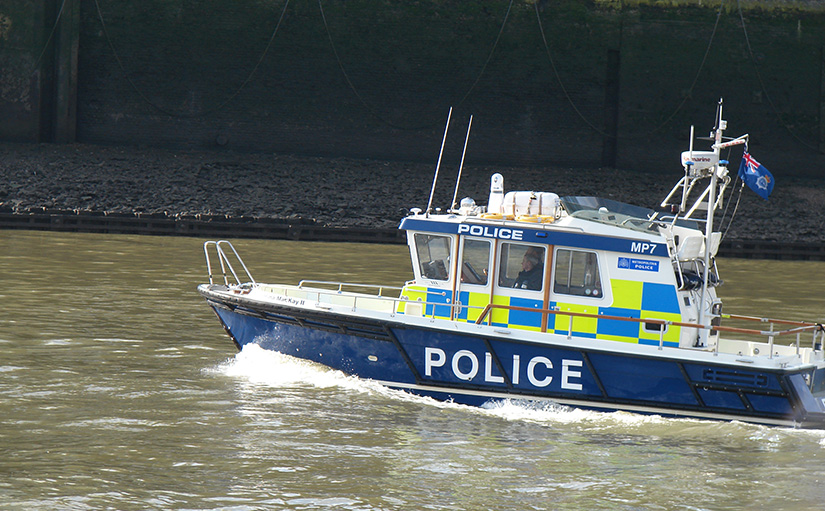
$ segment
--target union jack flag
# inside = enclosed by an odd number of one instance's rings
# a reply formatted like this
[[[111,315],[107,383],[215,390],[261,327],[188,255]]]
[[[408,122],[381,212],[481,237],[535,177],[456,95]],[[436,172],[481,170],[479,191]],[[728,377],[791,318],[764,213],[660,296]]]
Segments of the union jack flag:
[[[752,190],[766,200],[768,199],[774,187],[774,178],[770,172],[746,151],[743,155],[739,170],[738,175]]]

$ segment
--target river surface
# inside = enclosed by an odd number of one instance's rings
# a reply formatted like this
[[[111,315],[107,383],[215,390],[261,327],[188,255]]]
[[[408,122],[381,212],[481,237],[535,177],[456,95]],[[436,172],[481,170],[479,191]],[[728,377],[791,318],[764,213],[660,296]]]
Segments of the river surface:
[[[191,238],[0,231],[0,510],[415,510],[597,510],[820,510],[825,508],[825,433],[731,423],[671,419],[622,413],[597,413],[512,402],[483,410],[409,396],[317,366],[252,347],[239,354],[195,289],[206,277],[201,240]],[[406,246],[391,246],[244,240],[235,243],[256,280],[294,283],[303,278],[397,284],[411,277]],[[725,283],[720,289],[727,312],[755,313],[751,305],[771,316],[822,320],[825,314],[822,283],[825,263],[725,260],[718,263]]]

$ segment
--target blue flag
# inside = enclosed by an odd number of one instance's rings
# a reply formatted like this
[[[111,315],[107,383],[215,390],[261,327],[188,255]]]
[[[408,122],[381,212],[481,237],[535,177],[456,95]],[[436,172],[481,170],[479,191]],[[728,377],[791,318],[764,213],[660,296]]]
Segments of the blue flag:
[[[744,152],[737,175],[754,191],[760,196],[766,200],[768,199],[774,187],[774,178],[770,172],[747,152]]]

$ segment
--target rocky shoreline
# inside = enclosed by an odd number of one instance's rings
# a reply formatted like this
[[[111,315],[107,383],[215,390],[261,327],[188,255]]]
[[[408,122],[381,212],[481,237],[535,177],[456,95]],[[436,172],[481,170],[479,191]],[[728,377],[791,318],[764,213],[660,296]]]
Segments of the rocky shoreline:
[[[0,211],[21,213],[54,210],[96,213],[272,219],[330,227],[388,229],[396,227],[411,207],[426,208],[432,182],[434,163],[397,162],[271,154],[256,154],[207,151],[185,151],[139,147],[0,143],[3,157],[0,161]],[[658,174],[615,170],[547,168],[513,168],[465,165],[458,197],[470,196],[485,204],[491,173],[503,173],[507,190],[548,190],[562,195],[597,195],[654,208],[678,179],[681,171],[676,160],[666,171]],[[783,176],[781,169],[772,168],[777,186],[768,202],[745,188],[735,216],[727,234],[727,238],[784,242],[825,243],[825,179]],[[447,207],[452,199],[458,162],[443,160],[433,206]],[[738,183],[728,210],[733,212],[739,188]]]

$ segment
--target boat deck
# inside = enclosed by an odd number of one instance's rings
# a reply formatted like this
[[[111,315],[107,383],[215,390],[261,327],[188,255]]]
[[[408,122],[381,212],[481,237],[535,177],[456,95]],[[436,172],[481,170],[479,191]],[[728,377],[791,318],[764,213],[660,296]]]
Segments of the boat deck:
[[[243,295],[252,300],[337,312],[344,314],[395,317],[399,315],[425,317],[424,311],[444,306],[443,302],[413,301],[403,298],[403,287],[306,280],[296,285],[265,284],[261,283],[231,286],[226,289],[231,293]],[[823,351],[815,348],[822,340],[820,327],[816,324],[740,316],[726,315],[724,319],[740,323],[757,322],[768,325],[769,330],[760,330],[737,327],[719,326],[712,327],[709,346],[687,349],[692,352],[702,351],[737,356],[737,360],[744,363],[753,363],[757,360],[782,368],[801,365],[814,364],[823,360]],[[552,310],[531,310],[533,313],[564,316],[572,318],[578,317],[654,323],[660,320],[611,317],[601,315]],[[489,311],[499,306],[491,304],[484,308],[475,323],[484,324],[490,316]],[[709,328],[699,324],[679,323],[679,326],[691,328]],[[740,338],[721,337],[722,332],[739,334]],[[793,327],[785,330],[773,330],[780,323]],[[431,321],[449,321],[430,315]],[[782,338],[784,342],[776,342],[776,338]],[[568,338],[574,335],[571,329]],[[659,321],[664,325],[671,322]],[[685,350],[687,348],[669,348]]]

